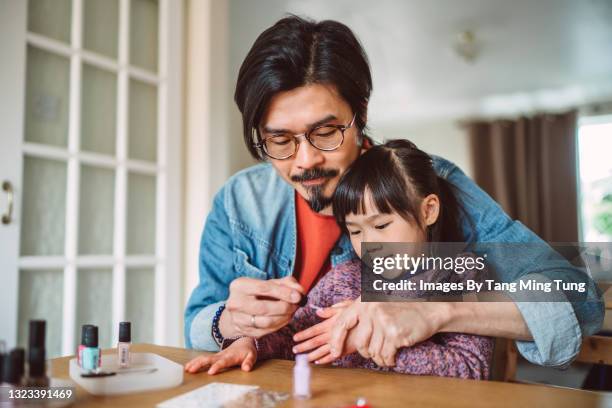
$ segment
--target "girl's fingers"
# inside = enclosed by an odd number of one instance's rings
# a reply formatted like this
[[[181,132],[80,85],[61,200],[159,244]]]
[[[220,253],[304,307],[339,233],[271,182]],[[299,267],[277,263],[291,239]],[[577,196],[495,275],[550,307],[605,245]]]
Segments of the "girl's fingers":
[[[319,317],[327,319],[341,312],[346,307],[350,305],[354,301],[350,300],[346,300],[335,304],[329,307],[320,309],[315,312]]]
[[[329,344],[323,344],[323,345],[319,347],[315,350],[308,354],[308,358],[309,362],[313,362],[316,361],[329,354],[330,348]]]
[[[328,354],[326,355],[315,362],[315,364],[320,365],[330,364],[331,363],[337,359],[337,358],[331,355],[332,354]]]
[[[294,346],[292,350],[294,354],[298,354],[310,351],[315,349],[327,343],[329,339],[329,333],[323,333],[306,341],[301,343]]]
[[[201,369],[208,366],[213,362],[214,356],[201,356],[192,360],[185,365],[186,372],[187,371],[191,373],[195,373],[199,371]]]
[[[208,375],[213,375],[217,373],[221,370],[229,367],[232,365],[230,360],[226,357],[225,357],[218,360],[212,364],[208,371]]]
[[[242,363],[241,368],[244,371],[250,371],[254,365],[256,361],[256,354],[251,351],[250,350]]]
[[[316,324],[304,330],[297,333],[292,337],[295,342],[300,342],[305,340],[310,339],[323,333],[328,332],[331,328],[330,324],[326,321]]]

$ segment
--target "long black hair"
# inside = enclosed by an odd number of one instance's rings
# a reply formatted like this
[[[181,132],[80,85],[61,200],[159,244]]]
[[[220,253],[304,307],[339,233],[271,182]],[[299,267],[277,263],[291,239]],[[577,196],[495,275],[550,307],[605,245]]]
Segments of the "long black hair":
[[[318,22],[291,15],[280,20],[261,34],[250,49],[239,70],[234,99],[242,115],[244,141],[251,155],[258,160],[263,160],[263,154],[252,143],[261,141],[258,128],[272,98],[277,92],[287,91],[309,84],[333,85],[343,99],[349,104],[356,117],[355,122],[361,136],[365,135],[367,107],[372,88],[372,82],[369,64],[365,51],[352,31],[345,25],[336,21],[329,20]],[[257,140],[253,139],[254,130]]]
[[[461,228],[460,218],[464,213],[456,197],[453,185],[437,175],[433,167],[433,160],[429,155],[416,147],[412,142],[402,139],[388,141],[384,144],[373,146],[358,158],[341,178],[333,196],[333,212],[338,223],[345,232],[347,231],[345,223],[347,215],[353,213],[357,214],[365,212],[365,191],[371,192],[372,202],[379,212],[384,213],[396,212],[409,222],[414,222],[427,232],[427,240],[433,242],[463,242],[464,238]],[[420,211],[422,199],[431,194],[436,194],[440,201],[440,211],[436,222],[428,227],[422,225]]]

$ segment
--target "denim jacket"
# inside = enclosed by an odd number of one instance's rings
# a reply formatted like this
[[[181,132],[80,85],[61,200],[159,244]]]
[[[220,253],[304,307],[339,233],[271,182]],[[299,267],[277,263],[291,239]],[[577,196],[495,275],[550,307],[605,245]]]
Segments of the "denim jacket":
[[[294,189],[280,177],[268,162],[248,168],[232,176],[215,196],[212,209],[206,221],[200,245],[199,266],[199,283],[192,293],[185,310],[185,338],[187,348],[216,351],[218,347],[211,333],[212,320],[216,312],[229,296],[229,286],[233,279],[243,276],[260,279],[281,278],[292,274],[296,257],[296,226]],[[599,330],[603,321],[604,307],[593,281],[589,279],[588,290],[589,301],[571,302],[516,302],[534,340],[530,341],[516,341],[519,352],[528,360],[536,364],[559,367],[567,366],[579,351],[583,336],[591,335]],[[544,243],[539,237],[518,221],[511,220],[498,205],[454,164],[442,158],[434,157],[434,166],[438,175],[456,186],[458,196],[468,218],[462,222],[467,242],[522,243]],[[562,274],[569,280],[577,273],[565,260],[544,256],[538,260],[533,257],[521,257],[497,266],[497,272],[501,280],[509,282],[536,277],[540,280],[552,280]],[[332,267],[356,257],[347,236],[342,236],[330,254]]]

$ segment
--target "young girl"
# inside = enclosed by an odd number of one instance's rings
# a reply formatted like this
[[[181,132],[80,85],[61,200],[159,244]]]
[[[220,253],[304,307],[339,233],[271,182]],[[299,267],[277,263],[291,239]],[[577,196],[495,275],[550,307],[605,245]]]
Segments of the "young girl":
[[[357,159],[340,181],[333,198],[334,214],[343,231],[349,235],[357,255],[361,257],[361,242],[404,242],[413,243],[436,242],[460,242],[464,239],[460,227],[460,209],[451,185],[435,174],[431,157],[406,140],[394,140],[371,148]],[[274,358],[294,359],[292,335],[320,322],[317,310],[357,298],[361,295],[361,265],[358,259],[336,266],[322,277],[308,294],[307,304],[296,311],[290,324],[275,332],[256,339],[245,337],[223,341],[222,351],[214,355],[200,356],[186,364],[186,370],[193,373],[210,365],[209,375],[233,366],[240,366],[248,372],[258,360]],[[456,333],[440,333],[414,346],[398,349],[394,367],[382,367],[356,353],[350,354],[332,362],[336,366],[362,368],[411,374],[445,376],[478,379],[488,379],[493,342],[492,338]],[[459,275],[450,271],[428,271],[426,280],[445,281],[483,278],[473,271]]]

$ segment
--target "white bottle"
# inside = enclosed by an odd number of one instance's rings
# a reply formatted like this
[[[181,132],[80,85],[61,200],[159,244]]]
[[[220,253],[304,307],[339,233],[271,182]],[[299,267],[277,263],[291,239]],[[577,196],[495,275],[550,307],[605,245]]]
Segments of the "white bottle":
[[[300,354],[296,356],[296,363],[294,367],[294,373],[293,392],[294,398],[302,399],[306,399],[310,398],[311,394],[310,390],[311,370],[308,362],[308,358],[307,354]]]

